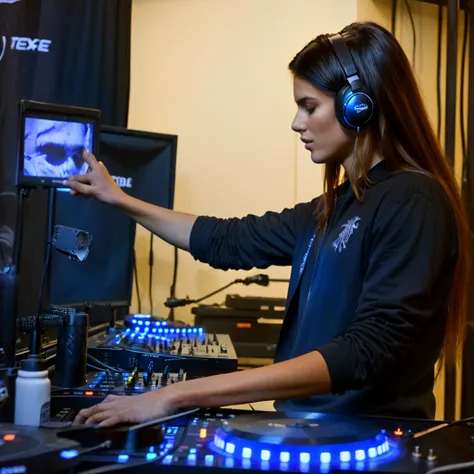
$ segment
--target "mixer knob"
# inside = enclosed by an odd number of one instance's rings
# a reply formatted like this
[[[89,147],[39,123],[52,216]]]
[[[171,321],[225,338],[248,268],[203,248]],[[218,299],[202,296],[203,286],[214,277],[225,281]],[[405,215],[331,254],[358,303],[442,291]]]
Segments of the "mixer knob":
[[[429,452],[427,458],[428,461],[432,461],[436,460],[436,454],[435,456],[434,451],[433,449],[429,449]]]
[[[419,446],[415,446],[415,448],[412,454],[414,456],[412,457],[420,458],[422,455],[421,451]]]

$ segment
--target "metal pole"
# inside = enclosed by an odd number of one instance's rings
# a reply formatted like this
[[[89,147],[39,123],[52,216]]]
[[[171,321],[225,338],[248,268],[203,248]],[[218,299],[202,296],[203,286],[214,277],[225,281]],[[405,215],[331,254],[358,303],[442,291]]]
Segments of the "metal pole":
[[[445,140],[445,151],[447,159],[450,165],[454,168],[455,151],[456,121],[457,72],[458,32],[458,18],[459,0],[448,0],[447,31],[446,83]],[[451,421],[455,419],[456,387],[456,368],[454,364],[447,363],[445,369],[445,391],[444,418]]]

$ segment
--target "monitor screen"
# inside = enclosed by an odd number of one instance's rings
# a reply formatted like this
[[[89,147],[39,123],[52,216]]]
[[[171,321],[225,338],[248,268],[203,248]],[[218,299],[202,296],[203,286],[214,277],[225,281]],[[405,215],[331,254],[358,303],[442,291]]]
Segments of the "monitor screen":
[[[49,293],[50,305],[80,305],[86,303],[91,306],[105,304],[127,306],[131,305],[133,277],[133,252],[135,241],[135,224],[124,212],[93,200],[71,196],[67,191],[57,190],[57,194],[54,218],[54,224],[73,227],[85,230],[91,233],[92,241],[89,255],[84,262],[73,262],[57,252],[52,253]],[[102,126],[99,139],[101,160],[120,187],[127,193],[137,198],[162,207],[173,208],[174,196],[177,136],[129,130],[125,128]]]
[[[21,187],[34,187],[38,185],[46,187],[56,187],[63,186],[62,182],[70,176],[84,174],[88,171],[88,166],[83,159],[84,149],[98,154],[97,148],[100,111],[93,109],[89,109],[28,101],[22,101],[20,108],[18,172],[17,177],[17,184]]]

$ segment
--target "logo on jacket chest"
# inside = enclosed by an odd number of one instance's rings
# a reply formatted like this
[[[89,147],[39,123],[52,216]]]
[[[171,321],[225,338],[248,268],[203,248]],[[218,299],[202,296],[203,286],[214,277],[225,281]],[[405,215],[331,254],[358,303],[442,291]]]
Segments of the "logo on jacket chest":
[[[341,226],[343,230],[340,233],[338,237],[332,244],[333,249],[338,253],[342,252],[342,250],[346,249],[348,242],[355,230],[358,229],[359,225],[360,217],[353,217],[355,218],[349,219],[347,223]]]

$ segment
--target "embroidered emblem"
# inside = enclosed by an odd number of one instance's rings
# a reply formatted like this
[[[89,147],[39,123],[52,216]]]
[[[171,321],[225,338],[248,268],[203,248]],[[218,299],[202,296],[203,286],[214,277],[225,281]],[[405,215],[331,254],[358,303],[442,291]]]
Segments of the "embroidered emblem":
[[[359,221],[362,220],[358,217],[353,217],[355,218],[350,219],[347,223],[341,226],[343,229],[338,238],[333,242],[332,246],[336,252],[340,252],[345,249],[348,242],[355,229],[359,228]]]

